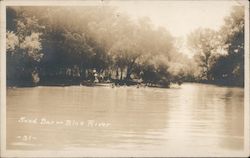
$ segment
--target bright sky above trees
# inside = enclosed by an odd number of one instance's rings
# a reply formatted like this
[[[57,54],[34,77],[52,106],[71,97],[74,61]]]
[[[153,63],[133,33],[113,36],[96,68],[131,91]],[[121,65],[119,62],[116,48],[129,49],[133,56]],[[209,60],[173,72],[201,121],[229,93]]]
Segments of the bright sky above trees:
[[[133,18],[135,18],[147,16],[151,19],[153,24],[157,26],[161,26],[165,27],[175,36],[185,36],[193,30],[199,27],[205,27],[213,29],[218,29],[223,23],[224,17],[229,15],[231,7],[235,5],[239,4],[239,2],[233,1],[186,1],[188,2],[182,1],[146,1],[138,2],[131,1],[124,3],[116,3],[122,12],[124,11]]]

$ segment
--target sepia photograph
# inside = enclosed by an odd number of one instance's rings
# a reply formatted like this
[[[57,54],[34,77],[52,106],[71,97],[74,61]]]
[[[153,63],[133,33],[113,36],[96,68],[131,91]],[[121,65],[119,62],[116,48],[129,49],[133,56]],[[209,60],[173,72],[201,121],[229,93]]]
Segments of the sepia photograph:
[[[97,1],[18,1],[1,1],[1,142],[1,156],[8,157],[131,157],[188,157],[197,156],[216,157],[220,156],[241,157],[249,157],[249,2],[244,0],[228,1],[134,1],[116,1],[101,0]]]

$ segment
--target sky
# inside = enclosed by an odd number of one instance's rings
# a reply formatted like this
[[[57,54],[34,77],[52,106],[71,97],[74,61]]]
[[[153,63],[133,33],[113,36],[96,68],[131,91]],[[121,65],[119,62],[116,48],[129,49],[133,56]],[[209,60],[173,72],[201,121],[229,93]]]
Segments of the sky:
[[[186,47],[185,43],[187,35],[192,31],[200,27],[207,28],[215,29],[216,30],[220,28],[224,21],[224,17],[230,15],[230,10],[233,5],[239,5],[240,1],[178,1],[133,1],[121,2],[111,3],[118,7],[121,12],[126,12],[132,19],[136,19],[142,17],[149,17],[155,26],[162,26],[166,28],[172,35],[178,37],[183,38],[184,44],[183,52],[189,56],[192,56]]]

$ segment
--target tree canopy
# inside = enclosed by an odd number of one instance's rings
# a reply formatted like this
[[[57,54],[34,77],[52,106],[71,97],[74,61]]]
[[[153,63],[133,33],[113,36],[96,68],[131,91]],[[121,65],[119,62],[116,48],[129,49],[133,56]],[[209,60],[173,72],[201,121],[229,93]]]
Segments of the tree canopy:
[[[159,27],[155,27],[147,17],[136,20],[132,19],[124,13],[119,12],[116,8],[112,7],[96,6],[87,6],[85,7],[7,7],[7,32],[6,36],[7,40],[6,44],[7,52],[7,80],[9,85],[27,85],[55,83],[63,83],[78,84],[84,81],[93,80],[90,73],[97,72],[101,76],[107,80],[122,81],[125,83],[132,80],[141,80],[145,83],[163,85],[167,87],[171,82],[232,79],[236,82],[243,84],[244,74],[244,10],[239,7],[233,8],[231,15],[225,18],[225,23],[219,31],[200,28],[191,33],[188,38],[188,44],[190,48],[195,54],[194,59],[189,58],[181,52],[176,42],[178,39],[170,34],[166,28]],[[227,53],[221,53],[222,50]]]
[[[224,19],[224,24],[219,31],[216,31],[204,28],[200,28],[191,33],[190,34],[188,39],[189,45],[191,49],[195,54],[195,59],[197,63],[200,70],[200,74],[199,78],[206,80],[223,82],[229,85],[237,85],[244,86],[244,7],[238,6],[233,7],[230,15]]]

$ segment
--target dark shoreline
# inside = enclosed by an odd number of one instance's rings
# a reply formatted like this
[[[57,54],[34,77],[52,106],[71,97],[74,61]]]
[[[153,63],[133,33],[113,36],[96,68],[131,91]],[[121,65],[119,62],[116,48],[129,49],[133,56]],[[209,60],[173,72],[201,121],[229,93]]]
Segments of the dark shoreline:
[[[14,87],[19,88],[28,88],[41,86],[42,87],[50,87],[48,86],[57,87],[66,87],[75,86],[92,87],[103,87],[107,86],[114,87],[125,87],[123,86],[130,87],[134,87],[138,86],[138,88],[141,87],[158,88],[167,88],[165,89],[171,88],[162,85],[156,84],[152,85],[148,85],[144,83],[139,84],[135,84],[127,85],[126,84],[120,85],[119,84],[117,85],[113,82],[108,83],[102,82],[104,83],[93,83],[88,85],[88,84],[70,83],[58,83],[40,84],[32,85],[26,84],[12,85],[8,85],[5,87],[10,88]],[[244,88],[244,85],[231,84],[227,84],[219,82],[213,81],[192,81],[186,81],[181,84],[190,83],[202,84],[211,85],[215,85],[221,87],[240,88]],[[173,84],[177,84],[175,83],[170,83]]]

